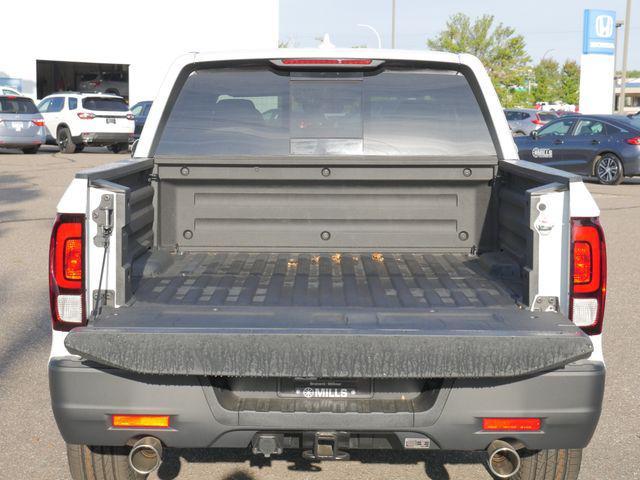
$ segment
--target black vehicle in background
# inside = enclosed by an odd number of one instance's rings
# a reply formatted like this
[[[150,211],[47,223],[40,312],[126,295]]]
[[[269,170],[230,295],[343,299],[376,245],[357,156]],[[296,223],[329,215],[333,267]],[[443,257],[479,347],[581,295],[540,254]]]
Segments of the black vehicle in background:
[[[153,101],[142,101],[135,104],[131,109],[134,116],[135,128],[133,139],[135,140],[139,138],[145,123]]]
[[[514,139],[518,147],[520,158],[586,176],[595,176],[601,184],[612,185],[621,183],[625,176],[633,176],[640,175],[640,116],[631,117],[612,115],[582,115],[580,116],[565,116],[549,123],[539,130],[532,132],[528,137],[518,137]]]

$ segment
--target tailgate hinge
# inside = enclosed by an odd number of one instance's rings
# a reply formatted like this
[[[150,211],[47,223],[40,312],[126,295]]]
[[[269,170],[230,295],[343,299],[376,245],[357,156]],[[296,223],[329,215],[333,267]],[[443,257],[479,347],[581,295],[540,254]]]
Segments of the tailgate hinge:
[[[532,311],[547,312],[558,312],[559,305],[559,301],[558,297],[550,296],[537,296],[534,302],[533,301]]]
[[[97,234],[93,237],[94,244],[98,247],[105,248],[108,244],[108,239],[113,229],[114,196],[107,194],[103,194],[99,205],[92,213],[92,219],[98,226]]]

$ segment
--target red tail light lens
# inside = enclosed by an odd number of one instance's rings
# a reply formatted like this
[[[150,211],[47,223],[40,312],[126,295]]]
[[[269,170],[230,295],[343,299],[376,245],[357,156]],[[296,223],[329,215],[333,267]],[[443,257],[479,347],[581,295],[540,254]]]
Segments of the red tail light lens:
[[[545,123],[536,115],[537,116],[533,118],[532,123],[538,125],[542,125]]]
[[[606,245],[603,231],[597,218],[573,218],[572,223],[572,267],[571,276],[572,280],[569,317],[589,335],[601,334],[606,295]]]
[[[373,60],[369,59],[283,59],[282,62],[283,65],[371,65]]]
[[[43,120],[32,120],[32,123],[37,126],[40,127],[44,126],[45,125]]]
[[[80,119],[93,119],[95,118],[95,114],[88,112],[78,112],[77,114]]]
[[[626,140],[627,143],[633,145],[640,145],[640,136],[636,137],[635,137],[627,139]]]
[[[49,260],[49,274],[50,298],[53,328],[57,330],[69,330],[74,327],[83,324],[85,320],[84,301],[84,280],[83,276],[84,264],[84,216],[73,214],[59,214],[56,218],[53,228],[50,245]]]
[[[126,118],[129,120],[134,120],[134,118],[135,118],[133,114],[130,113],[126,115]]]

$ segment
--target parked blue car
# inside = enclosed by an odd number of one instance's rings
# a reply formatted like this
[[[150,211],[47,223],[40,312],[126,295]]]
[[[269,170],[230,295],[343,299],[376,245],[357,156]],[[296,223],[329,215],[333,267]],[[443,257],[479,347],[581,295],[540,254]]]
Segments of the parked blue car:
[[[134,116],[135,128],[133,138],[134,140],[139,138],[147,118],[150,109],[153,102],[151,101],[142,101],[135,104],[131,109]]]
[[[625,177],[640,175],[640,116],[630,117],[612,115],[583,115],[579,116],[566,116],[550,122],[539,130],[532,132],[529,136],[513,138],[518,146],[520,158],[571,172],[588,177],[595,176],[601,184],[612,185],[621,183]]]

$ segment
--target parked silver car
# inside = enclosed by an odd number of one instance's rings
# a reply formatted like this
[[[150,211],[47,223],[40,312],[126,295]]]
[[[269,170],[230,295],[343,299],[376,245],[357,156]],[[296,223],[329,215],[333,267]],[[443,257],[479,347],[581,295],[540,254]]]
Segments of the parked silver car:
[[[44,119],[36,107],[32,99],[22,96],[12,96],[0,95],[0,147],[21,149],[25,153],[36,153],[40,147],[45,142],[46,136],[46,131],[44,123]]]
[[[550,121],[559,117],[553,112],[546,112],[533,109],[505,109],[504,112],[513,135],[518,136],[529,135],[531,132],[540,128]]]
[[[78,85],[78,90],[81,92],[94,92],[109,93],[124,97],[128,97],[129,92],[128,83],[128,74],[125,72],[104,72],[100,73],[95,73],[85,74],[80,77],[80,81]]]

